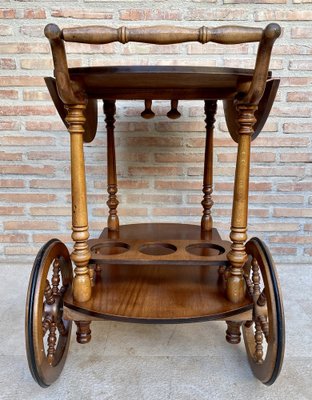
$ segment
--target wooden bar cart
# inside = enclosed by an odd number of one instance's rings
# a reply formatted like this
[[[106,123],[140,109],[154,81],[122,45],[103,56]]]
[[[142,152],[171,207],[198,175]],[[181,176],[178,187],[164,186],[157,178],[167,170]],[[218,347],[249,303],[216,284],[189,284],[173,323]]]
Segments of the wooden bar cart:
[[[54,64],[54,76],[45,79],[53,101],[70,135],[72,198],[72,237],[75,248],[70,256],[65,244],[54,238],[41,248],[34,263],[30,279],[26,308],[26,339],[28,362],[33,378],[43,387],[49,386],[60,374],[66,359],[73,320],[77,327],[77,342],[86,344],[91,338],[90,321],[104,319],[142,323],[179,323],[215,320],[225,320],[227,325],[226,338],[229,343],[239,343],[242,330],[249,362],[255,376],[265,384],[270,385],[275,381],[281,369],[284,351],[284,319],[281,295],[275,268],[268,249],[258,238],[247,239],[248,192],[251,142],[260,132],[269,114],[279,83],[268,69],[273,44],[281,33],[278,24],[270,24],[265,29],[234,26],[195,29],[170,26],[159,26],[117,29],[97,26],[61,29],[50,23],[44,30],[51,45]],[[147,119],[153,117],[152,104],[153,99],[171,100],[171,108],[168,118],[179,118],[178,100],[204,100],[206,139],[203,181],[203,214],[199,226],[185,224],[153,223],[119,225],[114,130],[116,100],[145,100],[145,108],[141,115]],[[192,41],[239,45],[248,42],[259,42],[254,69],[181,66],[132,66],[68,68],[64,42],[103,44],[117,41],[123,43],[134,41],[162,45]],[[223,241],[212,223],[213,157],[213,129],[218,99],[223,101],[228,130],[233,140],[238,144],[230,237],[230,241]],[[92,142],[97,130],[97,99],[102,99],[107,131],[107,165],[108,217],[107,226],[98,239],[89,239],[83,142]]]

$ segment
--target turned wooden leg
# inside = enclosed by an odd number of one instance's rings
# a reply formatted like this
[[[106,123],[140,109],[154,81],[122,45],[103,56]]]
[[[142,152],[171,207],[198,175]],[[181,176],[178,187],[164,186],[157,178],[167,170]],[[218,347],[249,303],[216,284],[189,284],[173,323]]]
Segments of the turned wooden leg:
[[[75,321],[76,326],[77,324],[76,338],[77,342],[81,344],[85,344],[91,341],[91,332],[90,327],[91,321]]]
[[[69,125],[70,140],[71,148],[71,177],[72,199],[72,238],[74,242],[74,249],[71,255],[72,260],[76,266],[75,271],[75,276],[73,282],[73,294],[75,301],[82,302],[88,301],[91,297],[91,284],[88,265],[91,255],[87,242],[89,237],[88,226],[87,203],[86,194],[85,171],[83,148],[83,136],[84,130],[83,125],[85,121],[84,112],[86,105],[71,105],[66,107],[68,113],[66,119]]]
[[[212,195],[213,189],[213,132],[215,120],[215,115],[217,108],[217,101],[205,100],[206,128],[206,134],[205,157],[204,167],[203,182],[203,191],[204,195],[203,199],[201,203],[203,207],[203,213],[201,221],[201,229],[204,231],[211,231],[213,226],[213,222],[211,214],[211,209],[213,205]]]
[[[254,116],[257,106],[251,105],[238,105],[239,114],[238,121],[240,126],[239,131],[240,137],[238,147],[236,167],[234,189],[231,228],[230,238],[232,242],[231,249],[228,255],[228,260],[230,261],[231,267],[227,283],[227,298],[234,303],[240,302],[244,298],[246,289],[245,281],[243,277],[243,267],[248,258],[245,249],[245,243],[247,239],[248,196],[249,186],[250,152],[251,136],[253,132],[253,126],[256,121]]]
[[[119,203],[116,195],[118,190],[117,184],[116,165],[115,147],[114,132],[114,128],[115,120],[114,116],[116,111],[115,100],[104,100],[104,112],[106,117],[105,122],[106,122],[107,136],[107,189],[109,197],[108,198],[107,204],[109,208],[109,214],[107,224],[109,231],[119,231],[119,219],[117,213],[117,208]]]
[[[227,342],[232,344],[236,344],[240,343],[241,339],[241,327],[242,323],[241,322],[231,321],[226,321],[227,324],[226,337]]]

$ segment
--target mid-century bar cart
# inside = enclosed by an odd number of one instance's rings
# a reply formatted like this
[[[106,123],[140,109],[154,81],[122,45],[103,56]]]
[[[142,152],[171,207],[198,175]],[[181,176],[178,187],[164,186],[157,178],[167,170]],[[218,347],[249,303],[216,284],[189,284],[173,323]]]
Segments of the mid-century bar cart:
[[[70,341],[72,321],[76,322],[78,343],[87,343],[91,338],[90,321],[103,319],[142,323],[178,323],[223,320],[227,323],[226,338],[229,343],[239,343],[242,330],[249,362],[254,374],[259,380],[268,385],[275,381],[281,369],[284,351],[284,317],[280,289],[273,261],[265,244],[257,238],[247,239],[248,195],[251,141],[259,134],[269,114],[279,83],[268,70],[273,44],[280,34],[280,26],[271,23],[265,29],[234,26],[193,29],[184,27],[162,26],[117,29],[97,26],[62,29],[51,23],[44,30],[51,45],[54,64],[54,78],[48,76],[45,80],[54,103],[70,135],[72,204],[72,237],[75,248],[70,256],[65,244],[54,238],[42,247],[36,258],[30,279],[26,308],[26,342],[29,367],[34,378],[41,386],[46,387],[56,380],[64,365]],[[199,225],[162,223],[150,223],[119,225],[114,130],[116,100],[145,100],[145,108],[141,115],[146,119],[153,116],[151,105],[154,99],[172,101],[168,118],[178,118],[178,100],[204,100],[206,140],[203,176],[203,214]],[[104,44],[118,41],[122,43],[133,41],[163,45],[192,41],[239,45],[248,42],[259,42],[254,69],[180,66],[132,66],[68,68],[64,42]],[[238,146],[230,234],[230,241],[223,241],[212,223],[213,131],[217,101],[222,99],[229,133]],[[83,142],[92,142],[97,130],[97,99],[103,99],[107,134],[107,165],[108,217],[107,226],[98,239],[89,239]],[[72,262],[75,266],[73,275]]]

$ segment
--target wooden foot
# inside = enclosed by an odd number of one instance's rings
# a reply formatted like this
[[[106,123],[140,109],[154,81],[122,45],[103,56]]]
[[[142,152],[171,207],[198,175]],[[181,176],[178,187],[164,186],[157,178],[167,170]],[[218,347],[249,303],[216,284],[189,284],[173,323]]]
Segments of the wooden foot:
[[[91,333],[90,326],[91,322],[81,321],[75,321],[76,325],[77,325],[76,338],[77,342],[81,344],[85,344],[91,341]]]
[[[240,322],[230,321],[226,321],[227,324],[226,337],[227,342],[232,344],[236,344],[240,343],[241,339],[241,327],[242,323]]]

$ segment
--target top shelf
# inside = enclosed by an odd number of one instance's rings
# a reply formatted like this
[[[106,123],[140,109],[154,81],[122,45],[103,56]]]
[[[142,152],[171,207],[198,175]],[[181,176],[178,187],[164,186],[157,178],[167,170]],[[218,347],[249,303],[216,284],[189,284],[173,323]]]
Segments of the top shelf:
[[[254,70],[250,69],[215,67],[170,66],[169,66],[111,66],[107,67],[70,68],[69,73],[71,81],[77,82],[79,86],[84,88],[89,98],[122,99],[172,99],[229,99],[234,97],[237,93],[237,88],[241,85],[251,82],[254,74]],[[271,77],[270,71],[267,79]]]

